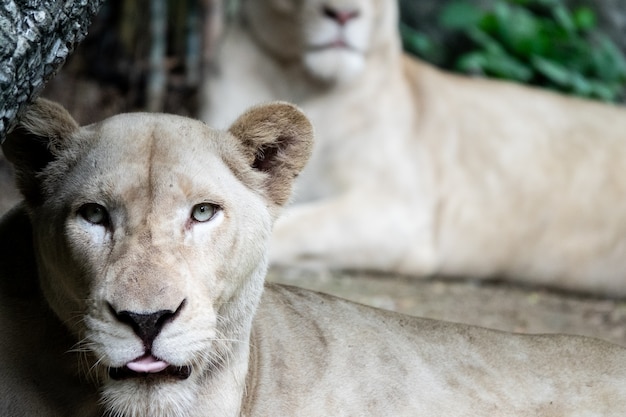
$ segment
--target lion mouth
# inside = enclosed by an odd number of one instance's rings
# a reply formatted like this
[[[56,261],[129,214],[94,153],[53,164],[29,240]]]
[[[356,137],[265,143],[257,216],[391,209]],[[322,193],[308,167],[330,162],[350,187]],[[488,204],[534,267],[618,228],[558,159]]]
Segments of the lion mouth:
[[[134,360],[122,367],[112,368],[109,369],[109,376],[115,380],[121,380],[133,378],[173,378],[181,380],[187,379],[191,373],[191,368],[188,366],[174,366],[147,353],[141,357]]]
[[[355,52],[359,52],[354,47],[347,42],[342,39],[337,39],[337,40],[317,45],[313,45],[309,47],[309,51],[313,52],[336,49],[341,50],[346,50]]]

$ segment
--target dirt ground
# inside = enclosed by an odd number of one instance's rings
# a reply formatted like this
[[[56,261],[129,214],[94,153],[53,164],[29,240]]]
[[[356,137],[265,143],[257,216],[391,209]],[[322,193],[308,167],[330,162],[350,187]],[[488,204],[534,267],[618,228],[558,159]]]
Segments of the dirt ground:
[[[464,280],[431,279],[423,280],[401,276],[393,276],[361,272],[344,272],[323,270],[283,269],[271,269],[268,276],[269,280],[303,287],[333,294],[362,303],[413,315],[478,325],[508,331],[531,333],[569,333],[599,337],[626,346],[626,300],[613,300],[588,297],[576,294],[555,292],[547,289],[532,288],[500,282],[484,282]]]

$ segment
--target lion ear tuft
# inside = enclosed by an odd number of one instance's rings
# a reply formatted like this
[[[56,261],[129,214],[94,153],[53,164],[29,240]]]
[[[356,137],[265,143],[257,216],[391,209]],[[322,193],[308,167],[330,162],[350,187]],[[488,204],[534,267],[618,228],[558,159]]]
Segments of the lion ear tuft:
[[[268,174],[266,188],[269,196],[275,204],[284,205],[289,199],[293,181],[304,167],[311,154],[313,142],[313,128],[310,122],[301,110],[292,104],[281,102],[275,102],[252,108],[239,117],[230,127],[229,132],[237,138],[243,146],[249,165],[254,169]]]
[[[66,144],[65,142],[78,131],[79,127],[77,123],[61,105],[45,99],[37,99],[28,107],[20,117],[16,126],[9,132],[5,141],[2,145],[2,149],[7,159],[14,165],[18,186],[27,201],[31,204],[40,204],[42,196],[40,180],[37,174],[45,168],[58,154]]]

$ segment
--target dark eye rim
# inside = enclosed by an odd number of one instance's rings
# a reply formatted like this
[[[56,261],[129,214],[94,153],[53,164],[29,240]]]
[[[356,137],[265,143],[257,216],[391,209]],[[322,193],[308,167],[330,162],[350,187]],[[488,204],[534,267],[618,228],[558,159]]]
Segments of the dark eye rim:
[[[191,221],[198,223],[205,223],[210,221],[214,219],[222,210],[221,205],[211,202],[206,201],[196,204],[191,208],[190,217]],[[197,208],[201,206],[206,206],[204,205],[213,207],[213,213],[208,219],[204,220],[199,220],[194,217],[194,212]]]
[[[108,211],[105,206],[97,203],[85,203],[78,208],[77,213],[80,217],[86,221],[91,224],[103,226],[107,226],[110,224],[110,220]],[[89,219],[86,211],[92,208],[96,208],[102,210],[102,220],[98,222],[95,222]]]

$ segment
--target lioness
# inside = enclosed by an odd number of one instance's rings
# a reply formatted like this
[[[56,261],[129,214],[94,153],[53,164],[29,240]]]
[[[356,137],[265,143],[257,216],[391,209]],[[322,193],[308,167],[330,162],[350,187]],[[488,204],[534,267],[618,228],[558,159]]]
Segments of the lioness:
[[[272,224],[288,198],[292,182],[308,158],[312,140],[311,124],[297,108],[281,102],[253,108],[237,119],[227,132],[214,130],[200,122],[172,115],[124,114],[81,128],[60,106],[41,99],[31,106],[2,147],[18,172],[18,185],[26,201],[0,222],[0,416],[118,416],[123,417],[336,416],[622,416],[626,414],[626,348],[584,337],[516,335],[463,325],[407,317],[292,287],[263,284]]]
[[[313,122],[317,139],[312,159],[298,181],[295,206],[288,210],[275,227],[271,258],[275,264],[314,263],[340,268],[363,268],[422,276],[433,274],[484,277],[500,276],[568,289],[626,296],[626,211],[622,200],[626,192],[626,109],[577,99],[508,83],[450,75],[402,54],[397,28],[396,0],[243,0],[240,20],[226,33],[218,60],[219,72],[206,82],[204,118],[211,125],[225,126],[248,106],[264,100],[283,99],[298,103]]]

